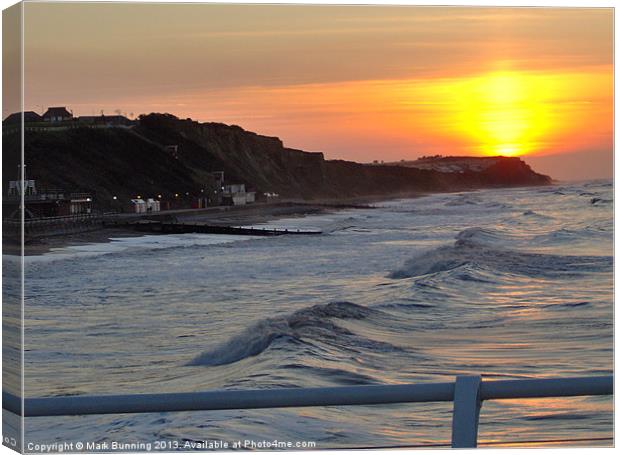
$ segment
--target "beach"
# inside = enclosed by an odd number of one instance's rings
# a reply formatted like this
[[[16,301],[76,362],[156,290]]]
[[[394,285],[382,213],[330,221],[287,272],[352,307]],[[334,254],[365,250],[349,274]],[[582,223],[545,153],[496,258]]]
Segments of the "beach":
[[[301,217],[347,209],[364,209],[371,208],[374,203],[403,197],[412,198],[423,196],[423,192],[407,192],[387,195],[364,197],[332,199],[321,199],[309,201],[289,200],[267,203],[259,203],[240,206],[220,206],[203,209],[192,209],[165,211],[149,214],[143,214],[137,215],[127,214],[121,215],[126,220],[152,219],[161,220],[175,220],[179,222],[199,222],[222,226],[248,226],[269,222],[280,218]],[[138,237],[144,235],[130,226],[108,226],[89,231],[62,235],[42,235],[28,239],[25,245],[24,253],[28,256],[45,254],[55,249],[94,243],[104,243],[120,237]],[[19,255],[19,244],[4,242],[4,254]]]

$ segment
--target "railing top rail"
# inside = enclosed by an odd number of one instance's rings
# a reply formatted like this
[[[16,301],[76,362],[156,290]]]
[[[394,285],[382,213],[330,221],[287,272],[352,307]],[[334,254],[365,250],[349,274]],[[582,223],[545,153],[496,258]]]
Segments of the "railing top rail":
[[[24,399],[24,417],[44,416],[194,411],[320,406],[366,405],[398,403],[454,401],[455,382],[392,385],[377,385],[313,388],[288,388],[259,390],[217,390],[202,392],[151,394],[82,396],[31,398]],[[480,386],[480,400],[599,395],[613,395],[613,376],[483,381]],[[16,396],[3,391],[3,408],[20,415],[23,401]]]
[[[561,397],[570,396],[580,396],[609,395],[613,394],[613,375],[607,376],[578,377],[564,378],[532,379],[507,380],[495,381],[482,381],[480,388],[480,396],[481,400],[488,400],[495,399]]]

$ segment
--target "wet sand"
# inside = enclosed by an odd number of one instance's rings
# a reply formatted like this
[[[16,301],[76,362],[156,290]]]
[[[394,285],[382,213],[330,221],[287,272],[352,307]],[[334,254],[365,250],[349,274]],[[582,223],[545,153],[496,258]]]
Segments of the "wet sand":
[[[125,237],[136,237],[144,235],[131,229],[121,228],[103,228],[91,231],[65,235],[44,236],[35,238],[28,240],[24,247],[24,252],[25,256],[40,255],[50,252],[53,249],[86,244],[110,242],[112,238]],[[16,255],[20,255],[20,249],[18,244],[3,242],[3,254]]]

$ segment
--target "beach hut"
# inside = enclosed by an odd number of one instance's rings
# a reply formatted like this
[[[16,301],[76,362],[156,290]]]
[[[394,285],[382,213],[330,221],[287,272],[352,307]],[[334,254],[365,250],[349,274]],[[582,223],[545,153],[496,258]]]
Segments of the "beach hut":
[[[147,209],[147,207],[146,202],[142,199],[131,199],[131,205],[134,213],[146,213]]]
[[[149,212],[159,212],[160,210],[160,202],[157,200],[150,198],[146,200],[146,211]]]

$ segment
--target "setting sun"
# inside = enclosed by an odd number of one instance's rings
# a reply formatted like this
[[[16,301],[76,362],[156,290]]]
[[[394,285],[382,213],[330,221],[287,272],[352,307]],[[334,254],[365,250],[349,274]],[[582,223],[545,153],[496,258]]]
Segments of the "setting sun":
[[[424,110],[413,112],[410,122],[423,123],[427,131],[431,131],[441,140],[450,142],[460,149],[478,155],[492,155],[515,156],[530,154],[548,153],[579,140],[572,138],[577,134],[595,134],[609,127],[604,117],[609,114],[601,109],[601,101],[607,99],[612,88],[612,80],[609,71],[594,68],[579,72],[494,71],[466,77],[442,79],[413,84],[405,91],[408,98],[429,101]],[[441,121],[434,115],[433,111],[441,111]]]
[[[456,127],[466,135],[470,135],[477,145],[478,151],[484,154],[514,156],[524,154],[533,151],[552,126],[551,111],[544,101],[541,88],[548,83],[547,79],[528,76],[517,72],[495,72],[458,83],[454,93],[457,108]]]

